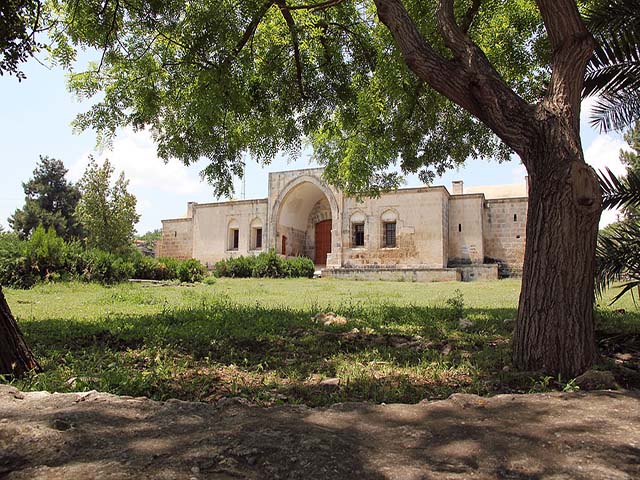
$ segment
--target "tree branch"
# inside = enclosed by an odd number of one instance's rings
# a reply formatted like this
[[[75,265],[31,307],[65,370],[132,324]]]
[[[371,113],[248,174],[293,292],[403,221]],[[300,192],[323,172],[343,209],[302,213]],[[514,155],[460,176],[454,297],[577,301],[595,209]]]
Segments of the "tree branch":
[[[439,30],[447,47],[458,56],[465,56],[469,48],[472,43],[470,39],[457,23],[455,18],[454,9],[454,4],[453,0],[440,0],[437,10],[436,16]]]
[[[117,20],[118,10],[120,6],[119,0],[116,0],[112,19],[110,27],[106,35],[102,53],[100,63],[96,72],[100,72],[104,61],[107,50],[109,46],[109,41],[111,34],[117,30],[116,27]],[[108,4],[108,0],[106,0],[102,10],[104,10]]]
[[[322,10],[330,8],[344,2],[346,0],[327,0],[316,4],[312,4],[293,6],[286,6],[285,8],[289,10],[312,10],[310,11]]]
[[[538,6],[542,16],[552,49],[552,73],[549,89],[546,97],[554,102],[564,105],[567,115],[572,116],[571,120],[575,128],[579,130],[579,117],[581,94],[586,66],[592,54],[595,42],[581,18],[575,2],[571,0],[535,0]]]
[[[301,97],[305,98],[302,76],[302,65],[299,48],[299,41],[297,29],[295,22],[289,10],[286,5],[285,0],[275,0],[287,24],[292,40],[295,63],[296,67],[296,74],[297,82]]]
[[[512,90],[504,81],[490,63],[482,51],[460,28],[455,22],[452,0],[440,0],[440,7],[437,14],[439,26],[445,43],[454,53],[456,58],[449,60],[442,57],[426,41],[417,28],[400,0],[374,0],[380,20],[388,27],[408,67],[421,79],[437,91],[475,116],[484,123],[509,146],[521,155],[529,149],[528,137],[522,133],[530,129],[534,113],[533,108]]]
[[[231,56],[227,58],[227,61],[230,61],[232,57],[234,57],[238,55],[252,36],[254,35],[257,28],[262,19],[266,14],[267,12],[275,2],[275,0],[267,0],[258,11],[249,24],[243,35],[234,48]]]
[[[467,11],[461,22],[460,27],[463,32],[467,33],[474,19],[478,12],[481,5],[481,0],[473,0],[471,5]]]

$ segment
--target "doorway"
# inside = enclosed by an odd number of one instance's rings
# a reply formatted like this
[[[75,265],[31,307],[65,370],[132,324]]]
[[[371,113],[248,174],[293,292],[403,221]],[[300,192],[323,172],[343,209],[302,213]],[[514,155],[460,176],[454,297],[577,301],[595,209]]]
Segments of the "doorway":
[[[332,220],[330,219],[319,222],[315,224],[315,256],[314,261],[316,265],[326,265],[327,258],[327,254],[331,252],[331,238]]]

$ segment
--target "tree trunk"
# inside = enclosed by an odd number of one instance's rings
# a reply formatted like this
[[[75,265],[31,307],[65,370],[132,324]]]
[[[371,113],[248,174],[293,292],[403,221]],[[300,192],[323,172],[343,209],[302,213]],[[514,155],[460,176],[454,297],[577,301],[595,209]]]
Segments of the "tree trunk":
[[[41,369],[35,358],[24,340],[16,321],[12,315],[0,286],[0,374],[10,374],[19,377],[32,370],[40,371]]]
[[[595,171],[584,162],[577,135],[567,129],[560,135],[554,131],[555,140],[541,140],[531,158],[522,158],[529,171],[529,192],[526,245],[522,285],[517,319],[513,341],[513,360],[516,367],[523,370],[542,371],[567,378],[573,378],[589,367],[595,359],[594,318],[593,314],[595,255],[601,200],[601,193]]]

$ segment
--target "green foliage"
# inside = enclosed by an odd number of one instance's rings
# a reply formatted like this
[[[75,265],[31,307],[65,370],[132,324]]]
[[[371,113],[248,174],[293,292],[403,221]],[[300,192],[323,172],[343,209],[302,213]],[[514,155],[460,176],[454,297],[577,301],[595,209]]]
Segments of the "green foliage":
[[[301,256],[287,259],[285,263],[286,275],[288,277],[293,277],[291,278],[300,277],[313,278],[315,267],[314,262],[310,258]]]
[[[117,283],[129,279],[133,271],[133,266],[120,257],[112,253],[97,249],[90,249],[83,253],[82,260],[84,267],[81,274],[83,280],[91,282],[97,282],[107,284]]]
[[[23,184],[25,195],[25,205],[21,209],[17,209],[9,219],[9,223],[21,238],[28,238],[36,227],[42,225],[45,229],[54,228],[57,234],[67,241],[82,238],[82,229],[75,216],[75,210],[81,194],[77,188],[64,178],[68,172],[62,161],[50,158],[46,156],[40,156],[40,160],[33,173],[33,178]]]
[[[38,227],[28,240],[20,240],[17,234],[0,234],[0,285],[11,286],[17,288],[29,288],[39,281],[47,281],[77,279],[82,281],[112,284],[124,281],[132,278],[154,280],[179,280],[183,282],[192,282],[201,281],[206,271],[199,261],[193,259],[184,261],[166,258],[156,259],[144,256],[134,249],[122,254],[117,254],[97,249],[87,249],[78,241],[67,243],[51,229],[46,230],[42,227]]]
[[[453,320],[458,321],[464,318],[465,313],[465,309],[464,294],[458,289],[454,289],[454,295],[446,300],[446,304],[451,310],[451,316]]]
[[[126,283],[105,288],[95,284],[61,283],[40,284],[30,291],[5,289],[6,298],[45,371],[18,381],[15,386],[26,391],[86,391],[94,389],[121,395],[144,395],[157,400],[177,399],[210,402],[231,394],[265,405],[283,402],[322,406],[349,401],[386,402],[416,402],[446,398],[454,392],[482,395],[576,389],[572,380],[513,371],[510,359],[511,327],[504,322],[515,317],[520,280],[464,283],[457,286],[465,298],[466,314],[475,324],[474,330],[462,330],[450,318],[451,312],[444,300],[455,296],[451,282],[420,284],[415,283],[288,279],[219,279],[212,285],[196,285],[189,289],[178,285],[152,288]],[[627,299],[622,302],[628,313],[620,314],[609,308],[599,309],[599,332],[605,330],[610,349],[600,351],[606,358],[599,368],[614,368],[622,353],[630,353],[624,367],[636,369],[640,314]],[[347,325],[326,327],[310,320],[316,313],[332,311],[347,318]],[[614,372],[625,388],[638,388],[637,375],[624,379],[625,372]],[[340,378],[340,386],[330,391],[317,383],[327,377]]]
[[[252,272],[252,276],[262,278],[266,277],[271,278],[278,278],[285,277],[287,272],[285,268],[285,260],[278,255],[272,248],[269,251],[260,253],[256,258],[254,267]]]
[[[32,266],[39,272],[41,277],[46,278],[52,273],[61,271],[66,267],[66,251],[67,247],[65,242],[61,237],[57,236],[55,231],[51,228],[46,230],[40,225],[32,234],[27,243],[27,249]]]
[[[217,277],[246,278],[250,277],[263,278],[282,278],[303,277],[312,278],[315,270],[315,266],[312,260],[306,257],[281,258],[272,248],[267,252],[262,252],[256,256],[242,256],[221,260],[214,265],[213,274]]]
[[[612,303],[618,301],[623,295],[636,289],[640,292],[640,123],[636,123],[625,135],[631,150],[620,152],[620,159],[627,167],[627,176],[618,179],[611,171],[607,169],[607,176],[601,175],[600,181],[603,192],[603,204],[605,208],[621,207],[624,215],[622,220],[608,226],[599,235],[596,253],[596,280],[595,284],[596,294],[600,296],[605,288],[609,287],[612,282],[624,280],[620,293],[613,299]]]
[[[598,0],[586,13],[586,19],[589,28],[600,44],[595,50],[586,72],[583,96],[599,95],[591,120],[592,125],[606,131],[625,128],[640,118],[640,0]]]
[[[103,3],[54,0],[50,14],[55,19],[52,51],[64,66],[72,67],[76,49],[87,47],[105,51],[100,62],[70,76],[70,89],[84,99],[101,94],[94,106],[75,120],[77,129],[96,128],[101,140],[108,142],[120,125],[151,129],[162,159],[177,158],[190,165],[202,157],[208,160],[202,174],[214,184],[216,195],[231,194],[233,176],[243,172],[245,153],[266,164],[282,151],[295,158],[302,150],[302,137],[311,140],[317,161],[327,166],[326,175],[350,193],[373,194],[398,184],[400,177],[387,169],[398,160],[403,172],[419,172],[426,181],[472,156],[508,160],[510,152],[484,124],[416,78],[395,48],[388,28],[379,21],[373,2],[336,2],[321,8],[305,8],[303,0],[292,0],[286,5],[299,8],[280,8],[278,3],[253,0],[238,2],[161,0],[150,3],[139,0]],[[501,2],[482,2],[469,32],[509,86],[528,101],[539,101],[549,75],[549,51],[536,4],[523,0],[509,0]],[[407,0],[403,3],[427,41],[445,56],[449,55],[439,34],[434,13],[438,2]]]
[[[189,259],[180,263],[177,270],[179,281],[189,283],[199,282],[203,279],[206,273],[206,267],[203,266],[199,260],[193,259]]]
[[[34,36],[36,31],[41,25],[41,2],[37,0],[3,0],[0,4],[0,75],[6,72],[17,77],[19,81],[26,78],[24,74],[19,68],[20,63],[24,62],[36,52],[40,46],[36,42]]]
[[[138,235],[136,238],[137,240],[141,240],[146,242],[150,242],[154,243],[162,238],[162,229],[160,228],[158,229],[152,230],[147,232],[142,235]]]
[[[87,169],[78,184],[82,196],[77,206],[76,213],[86,232],[86,242],[88,247],[102,249],[107,251],[121,253],[127,251],[134,237],[135,231],[134,227],[140,218],[136,211],[136,198],[127,191],[128,182],[122,173],[111,187],[111,176],[115,171],[107,159],[100,167],[92,157]]]

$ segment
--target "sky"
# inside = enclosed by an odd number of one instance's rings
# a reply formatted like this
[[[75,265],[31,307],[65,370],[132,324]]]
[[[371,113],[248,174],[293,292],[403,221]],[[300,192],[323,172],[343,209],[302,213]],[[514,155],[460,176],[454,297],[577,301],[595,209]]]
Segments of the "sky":
[[[58,68],[49,68],[33,59],[22,66],[27,78],[21,82],[11,76],[0,76],[0,225],[8,229],[8,217],[25,203],[22,183],[31,177],[40,155],[44,155],[62,160],[69,171],[68,179],[75,182],[81,177],[88,163],[88,155],[92,155],[100,162],[108,158],[116,170],[116,175],[123,170],[130,183],[130,190],[137,198],[137,211],[142,216],[136,228],[140,234],[160,227],[162,219],[181,217],[185,215],[187,202],[194,201],[202,203],[216,201],[212,187],[200,179],[199,172],[205,165],[205,160],[188,167],[175,160],[166,164],[156,156],[156,149],[148,132],[135,132],[130,129],[120,130],[110,150],[96,151],[96,136],[94,131],[74,132],[70,124],[76,115],[87,110],[90,104],[80,102],[67,90],[64,72]],[[524,182],[526,171],[518,159],[500,164],[489,159],[467,162],[463,168],[450,171],[432,183],[450,188],[452,180],[463,180],[465,185],[492,185]],[[627,146],[619,134],[600,134],[589,126],[587,118],[594,101],[584,102],[581,117],[581,133],[586,161],[600,171],[606,166],[619,175],[625,171],[619,160],[619,150]],[[247,164],[245,195],[246,199],[267,197],[268,172],[318,166],[311,163],[308,154],[294,162],[282,156],[264,168],[248,158]],[[610,211],[603,214],[601,227],[615,220],[616,213]],[[422,184],[415,176],[407,177],[406,186],[417,186]],[[235,198],[241,198],[241,181],[237,179]]]

